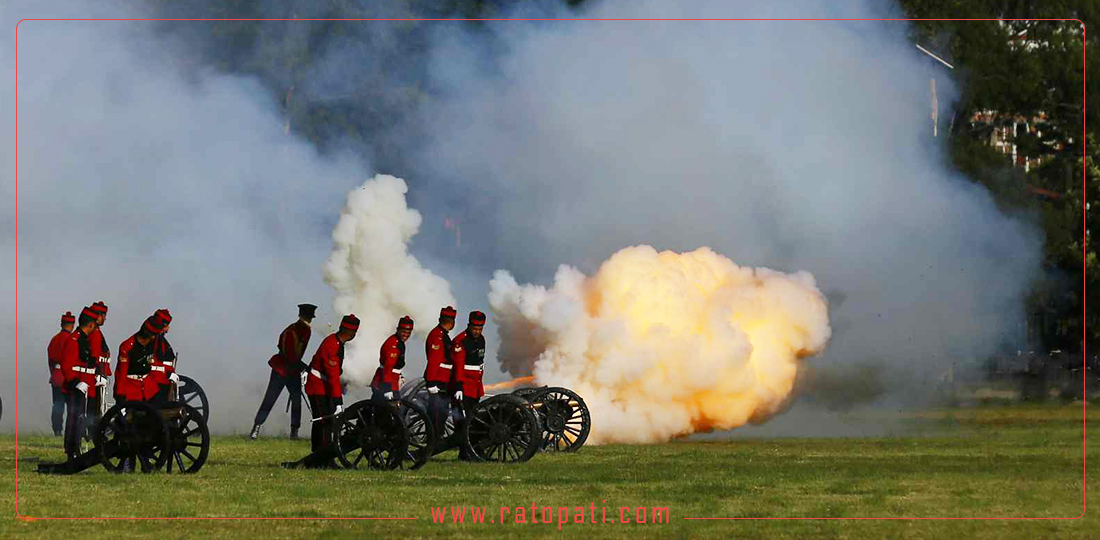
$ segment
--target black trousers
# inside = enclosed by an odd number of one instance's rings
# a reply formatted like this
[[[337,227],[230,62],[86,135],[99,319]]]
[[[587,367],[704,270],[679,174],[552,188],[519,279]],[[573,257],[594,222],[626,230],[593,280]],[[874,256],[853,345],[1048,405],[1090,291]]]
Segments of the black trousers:
[[[286,377],[280,376],[276,371],[272,370],[269,378],[269,382],[262,402],[254,420],[254,425],[263,425],[284,388],[288,391],[291,404],[291,430],[297,430],[301,423],[301,387],[300,376],[296,374]]]
[[[317,420],[317,418],[330,415],[334,413],[336,404],[335,400],[325,396],[315,396],[308,396],[314,420],[312,423],[311,436],[311,450],[314,454],[318,454],[332,444],[333,430],[336,423],[334,419]]]
[[[447,417],[450,411],[451,396],[447,389],[447,385],[433,382],[430,382],[426,384],[429,389],[428,410],[429,416],[432,422],[437,438],[442,438],[444,434],[444,430]],[[431,393],[432,388],[439,390],[435,393]]]
[[[459,440],[465,440],[461,435],[466,425],[469,421],[470,417],[479,401],[478,398],[463,396],[460,406],[462,411],[462,420],[456,426],[456,434],[458,434]],[[466,446],[464,443],[459,446],[459,455],[460,459],[468,459],[470,456]]]
[[[74,388],[69,394],[65,394],[66,399],[67,413],[65,428],[64,448],[67,456],[74,459],[80,452],[80,442],[85,428],[87,397],[82,393]]]
[[[66,397],[61,388],[61,387],[51,385],[52,395],[51,426],[55,435],[62,434],[64,429],[64,415],[66,407]]]

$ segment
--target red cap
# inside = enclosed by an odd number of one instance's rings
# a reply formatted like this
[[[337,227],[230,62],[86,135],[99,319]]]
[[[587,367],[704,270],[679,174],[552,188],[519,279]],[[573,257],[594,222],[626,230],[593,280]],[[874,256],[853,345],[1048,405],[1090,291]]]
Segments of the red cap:
[[[356,331],[360,325],[360,321],[354,314],[350,314],[343,317],[340,327],[341,330]]]
[[[410,317],[406,315],[400,319],[397,327],[399,330],[404,329],[412,330],[414,326],[414,321]]]
[[[447,317],[453,319],[457,317],[457,311],[452,306],[448,306],[441,309],[440,314],[441,317]]]
[[[106,315],[108,311],[106,304],[102,302],[95,302],[89,307],[92,311],[99,315]]]
[[[167,309],[163,308],[158,310],[154,313],[154,317],[161,321],[164,326],[171,323],[172,319],[171,315]]]
[[[80,315],[94,320],[98,319],[99,313],[95,312],[91,307],[84,307]]]
[[[470,325],[480,326],[485,324],[486,318],[485,313],[478,311],[474,311],[470,313],[469,320]]]
[[[67,311],[66,313],[62,315],[61,320],[61,325],[68,324],[75,324],[75,318],[71,312]]]
[[[142,328],[147,332],[153,334],[159,334],[163,332],[163,325],[161,321],[153,316],[149,316],[145,321]]]

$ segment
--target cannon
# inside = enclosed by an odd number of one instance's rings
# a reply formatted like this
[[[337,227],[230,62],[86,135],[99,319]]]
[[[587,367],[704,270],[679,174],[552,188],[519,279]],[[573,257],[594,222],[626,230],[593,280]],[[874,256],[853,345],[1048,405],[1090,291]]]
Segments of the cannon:
[[[62,463],[44,463],[39,465],[38,472],[54,474],[74,474],[99,464],[113,472],[124,472],[130,460],[145,473],[163,470],[168,473],[194,473],[201,469],[209,455],[210,435],[208,427],[209,405],[205,393],[195,380],[181,375],[180,382],[170,385],[168,402],[158,406],[143,402],[124,401],[108,405],[105,400],[99,400],[103,409],[94,423],[90,417],[81,445],[81,453],[76,459]]]
[[[61,463],[40,463],[37,472],[49,474],[76,474],[101,463],[110,472],[123,472],[129,464],[145,473],[163,470],[169,473],[194,473],[199,471],[205,463],[209,452],[210,436],[206,422],[201,413],[192,406],[176,401],[169,402],[159,407],[143,402],[124,401],[113,405],[98,423],[93,438],[93,447],[72,460]]]
[[[327,449],[310,454],[296,462],[283,463],[286,468],[329,466],[333,465],[347,469],[369,468],[377,470],[418,469],[424,465],[432,454],[435,437],[434,430],[424,407],[415,401],[407,398],[399,401],[379,402],[367,399],[354,403],[337,415],[325,419],[334,422],[333,442]]]
[[[530,387],[518,389],[509,394],[487,395],[473,412],[471,421],[466,423],[467,433],[455,433],[456,419],[454,414],[448,415],[443,433],[438,437],[434,453],[440,453],[465,443],[477,459],[489,461],[514,462],[528,461],[537,450],[571,452],[583,447],[591,428],[590,413],[582,398],[571,390],[559,387]],[[424,379],[416,379],[408,385],[405,395],[426,407],[429,397]],[[534,419],[530,421],[527,411],[534,412]],[[452,413],[462,414],[453,408]]]

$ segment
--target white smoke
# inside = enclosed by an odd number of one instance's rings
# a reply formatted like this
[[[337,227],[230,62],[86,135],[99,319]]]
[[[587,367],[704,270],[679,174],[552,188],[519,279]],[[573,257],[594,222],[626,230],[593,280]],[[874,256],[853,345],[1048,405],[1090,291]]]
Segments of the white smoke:
[[[490,285],[490,302],[502,340],[499,358],[506,370],[519,377],[534,374],[538,383],[575,389],[586,401],[593,416],[591,442],[656,442],[700,431],[735,428],[748,422],[762,422],[780,409],[792,391],[799,359],[822,351],[831,333],[825,299],[808,272],[788,274],[764,268],[744,268],[704,247],[689,253],[658,252],[649,246],[638,246],[617,251],[591,279],[572,267],[560,266],[552,289],[531,285],[520,286],[508,272],[498,270]]]
[[[347,346],[344,367],[345,377],[360,384],[368,383],[378,365],[378,351],[385,338],[393,333],[400,318],[408,314],[416,322],[414,335],[424,336],[435,324],[441,307],[456,304],[447,281],[426,269],[408,251],[409,241],[417,234],[422,222],[420,213],[408,207],[405,195],[409,191],[405,181],[393,176],[380,174],[348,193],[347,202],[333,231],[334,248],[323,269],[324,281],[335,289],[334,311],[339,316],[352,313],[362,320],[356,338]]]

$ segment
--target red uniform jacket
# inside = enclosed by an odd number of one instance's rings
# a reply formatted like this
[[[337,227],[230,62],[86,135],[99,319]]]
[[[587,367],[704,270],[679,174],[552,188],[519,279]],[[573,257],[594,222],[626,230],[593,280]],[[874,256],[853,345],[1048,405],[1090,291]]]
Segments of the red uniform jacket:
[[[380,350],[380,365],[377,369],[371,383],[372,388],[380,388],[383,383],[389,383],[391,391],[399,389],[401,372],[405,364],[405,344],[394,333],[383,344]]]
[[[330,398],[342,398],[342,387],[340,378],[342,373],[342,366],[344,358],[344,344],[340,342],[335,332],[325,338],[312,358],[305,387],[306,394],[314,396],[326,396]]]
[[[437,325],[428,335],[425,344],[427,364],[424,374],[424,381],[438,383],[446,385],[450,382],[453,364],[451,362],[451,340],[446,330]]]
[[[159,389],[160,386],[169,384],[168,374],[175,372],[175,367],[176,355],[169,343],[164,335],[158,335],[153,338],[152,349],[154,354],[151,368],[150,378],[148,384],[155,385],[155,390]]]
[[[98,362],[92,351],[89,338],[79,328],[70,334],[66,341],[61,357],[62,372],[64,377],[64,388],[65,393],[79,392],[74,387],[79,382],[85,382],[89,387],[86,397],[91,398],[96,397],[95,375]]]
[[[311,337],[311,327],[300,319],[290,325],[280,334],[277,347],[277,353],[270,358],[268,364],[277,374],[283,377],[294,377],[299,375],[299,363],[301,362]]]
[[[143,346],[138,342],[135,335],[130,337],[119,346],[114,392],[116,399],[128,401],[146,401],[152,398],[159,390],[160,384],[154,380],[152,374],[157,373],[152,370],[156,363],[155,356],[156,339]]]
[[[454,367],[452,371],[451,386],[451,391],[462,390],[464,397],[481,398],[484,394],[482,381],[485,346],[484,336],[474,337],[470,336],[464,331],[455,338],[452,343],[452,359]]]
[[[98,359],[97,374],[107,377],[111,377],[112,373],[109,363],[111,354],[105,339],[98,325],[89,338],[91,344],[92,352]]]
[[[47,352],[51,386],[60,387],[64,384],[65,380],[61,364],[63,351],[71,332],[62,330],[52,338],[48,347]]]

